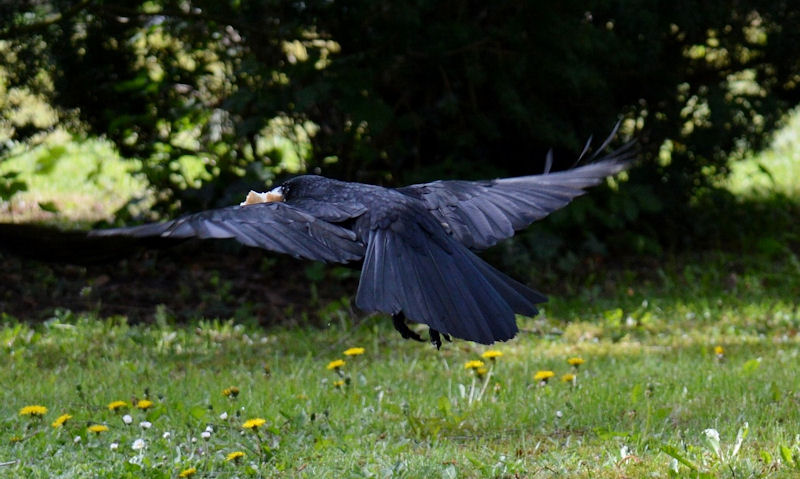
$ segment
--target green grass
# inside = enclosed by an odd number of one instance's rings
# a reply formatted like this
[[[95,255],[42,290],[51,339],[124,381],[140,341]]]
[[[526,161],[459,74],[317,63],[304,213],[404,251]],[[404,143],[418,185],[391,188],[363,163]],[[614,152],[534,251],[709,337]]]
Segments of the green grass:
[[[64,312],[44,324],[33,326],[5,317],[0,335],[5,365],[1,370],[0,474],[9,477],[176,477],[179,472],[194,466],[198,477],[621,477],[795,477],[800,456],[800,379],[797,375],[800,318],[794,302],[800,289],[800,277],[790,262],[744,265],[736,282],[720,282],[698,271],[722,270],[731,258],[710,258],[703,268],[684,266],[664,270],[651,282],[619,277],[615,295],[596,294],[590,287],[583,297],[555,298],[540,317],[519,321],[523,331],[517,339],[494,347],[503,353],[484,380],[463,366],[489,348],[464,342],[447,343],[438,353],[432,346],[401,340],[384,317],[353,323],[340,308],[330,308],[329,328],[257,328],[221,320],[174,326],[162,313],[155,325],[129,325],[121,318],[98,318]],[[146,396],[155,402],[148,411],[130,410],[132,425],[106,407],[113,400],[133,401]],[[20,408],[37,403],[50,409],[42,420],[18,415]],[[345,386],[334,387],[340,376],[325,368],[331,360],[343,358]],[[720,435],[721,457],[705,439],[705,430],[714,428]],[[265,418],[258,434],[241,429],[245,419]],[[533,377],[538,370],[553,370],[557,376],[541,386]],[[352,345],[366,348],[365,355],[345,359],[343,351]],[[226,454],[242,450],[247,456],[238,463],[225,462]],[[575,372],[565,359],[579,355],[587,361]],[[50,423],[65,412],[74,416],[60,429]],[[88,424],[105,424],[110,430],[98,435],[87,431]],[[221,392],[232,385],[241,391],[236,399],[226,398]],[[562,374],[576,372],[576,384],[561,382]],[[739,430],[747,431],[735,456],[733,450]],[[133,450],[135,440],[144,439],[145,449]],[[214,430],[206,441],[201,435],[209,425]],[[713,351],[718,344],[726,350],[720,358]],[[780,288],[768,287],[777,277],[783,282]]]

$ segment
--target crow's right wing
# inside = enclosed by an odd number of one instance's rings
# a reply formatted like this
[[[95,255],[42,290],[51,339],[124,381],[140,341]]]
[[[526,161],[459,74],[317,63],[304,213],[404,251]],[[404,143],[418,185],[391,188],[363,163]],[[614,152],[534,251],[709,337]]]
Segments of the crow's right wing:
[[[129,227],[91,231],[91,236],[105,236],[118,235],[140,237],[156,236],[174,238],[233,238],[246,245],[291,255],[295,257],[328,262],[347,262],[362,259],[365,247],[350,230],[316,217],[312,212],[279,201],[242,206],[236,206],[201,212],[170,221]]]

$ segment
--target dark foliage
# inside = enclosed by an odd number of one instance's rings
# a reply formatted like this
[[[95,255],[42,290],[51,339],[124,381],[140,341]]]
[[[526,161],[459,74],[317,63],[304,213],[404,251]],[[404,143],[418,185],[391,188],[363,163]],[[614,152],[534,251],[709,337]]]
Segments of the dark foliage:
[[[108,135],[126,155],[145,159],[143,172],[160,194],[160,211],[194,210],[231,202],[232,191],[241,192],[244,183],[268,181],[286,169],[285,150],[269,142],[274,135],[310,141],[310,154],[299,153],[306,169],[345,179],[395,185],[441,177],[477,178],[541,172],[546,149],[556,148],[557,168],[568,166],[590,133],[605,134],[621,114],[627,120],[622,129],[640,140],[642,161],[620,193],[577,205],[562,230],[590,242],[587,232],[616,231],[616,241],[644,250],[677,245],[699,233],[688,220],[694,199],[707,193],[711,180],[726,173],[729,159],[749,148],[758,148],[787,109],[800,101],[800,12],[788,1],[680,1],[508,2],[351,0],[347,1],[213,0],[178,1],[31,0],[0,3],[0,32],[9,66],[8,85],[25,85],[48,96],[67,122],[74,112],[90,133]],[[203,157],[208,175],[202,185],[188,184],[180,173],[179,159],[186,154]],[[17,125],[16,139],[22,140],[38,131],[33,125]],[[54,87],[41,80],[41,72],[48,72]]]

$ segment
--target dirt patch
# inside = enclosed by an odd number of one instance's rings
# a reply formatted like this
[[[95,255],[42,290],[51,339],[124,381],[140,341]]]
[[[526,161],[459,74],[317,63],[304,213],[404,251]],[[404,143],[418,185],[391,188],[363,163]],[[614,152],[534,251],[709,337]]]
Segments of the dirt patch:
[[[86,262],[81,259],[82,253],[76,249],[74,262],[44,261],[26,258],[16,254],[0,253],[0,311],[22,320],[48,320],[61,308],[77,312],[93,311],[100,316],[124,315],[132,322],[152,322],[159,313],[178,320],[201,318],[234,318],[266,325],[291,321],[313,321],[318,310],[332,301],[353,297],[357,286],[357,272],[334,268],[318,268],[312,263],[236,245],[229,242],[189,241],[178,245],[153,247],[147,246],[132,247],[128,253],[109,252],[109,259],[100,250]]]

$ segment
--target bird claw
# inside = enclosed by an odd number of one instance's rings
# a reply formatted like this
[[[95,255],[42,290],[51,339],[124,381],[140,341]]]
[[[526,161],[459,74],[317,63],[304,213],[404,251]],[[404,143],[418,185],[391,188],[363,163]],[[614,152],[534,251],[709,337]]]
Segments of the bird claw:
[[[441,348],[442,342],[441,338],[443,337],[448,342],[452,342],[451,338],[448,334],[444,333],[440,333],[439,331],[429,328],[430,341],[438,350]]]
[[[409,328],[405,321],[405,315],[401,312],[392,315],[392,319],[394,327],[401,335],[405,339],[412,339],[420,342],[424,342],[421,336]]]

